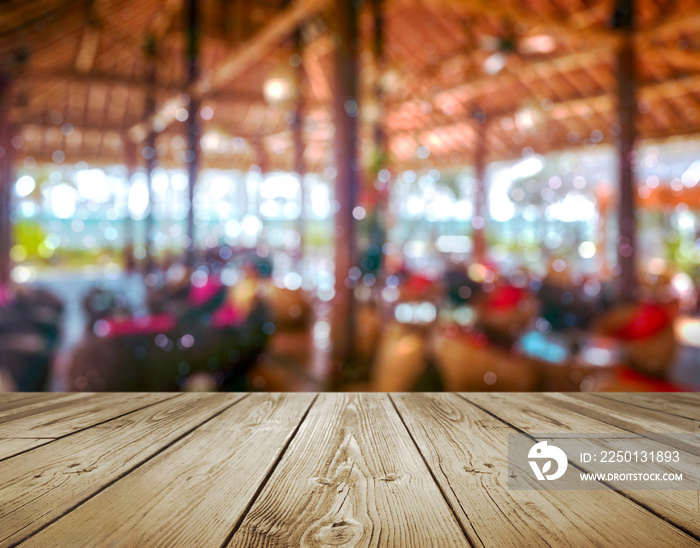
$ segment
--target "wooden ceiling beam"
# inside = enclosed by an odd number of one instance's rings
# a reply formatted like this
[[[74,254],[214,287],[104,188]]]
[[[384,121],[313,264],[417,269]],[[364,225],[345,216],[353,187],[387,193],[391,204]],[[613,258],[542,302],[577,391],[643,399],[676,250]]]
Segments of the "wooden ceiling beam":
[[[525,64],[516,70],[506,70],[494,76],[487,75],[474,79],[467,83],[457,86],[445,91],[461,94],[462,100],[470,100],[477,96],[486,87],[506,87],[512,85],[514,81],[531,78],[547,78],[568,70],[575,66],[588,67],[606,63],[612,55],[612,50],[606,46],[600,46],[587,50],[569,54],[542,61],[537,61]],[[389,108],[393,107],[404,107],[409,104],[419,105],[424,102],[433,102],[436,94],[432,94],[407,101],[388,101]]]
[[[491,0],[472,0],[468,3],[461,0],[441,0],[443,4],[450,6],[455,12],[484,15],[510,21],[525,23],[528,27],[528,32],[534,33],[552,31],[575,36],[596,43],[603,41],[609,44],[618,42],[614,32],[607,28],[595,28],[572,25],[570,18],[563,18],[543,17],[536,13],[520,7],[519,1],[508,4],[504,2],[495,2]]]
[[[211,71],[211,77],[201,76],[184,92],[188,95],[201,98],[211,93],[215,92],[258,62],[276,45],[293,31],[299,24],[313,15],[325,9],[330,2],[327,0],[299,0],[284,10],[255,35],[230,54]],[[157,119],[167,126],[174,120],[175,113],[179,108],[184,106],[184,97],[177,95],[170,98],[147,120],[131,128],[129,134],[133,140],[140,141],[148,132]]]

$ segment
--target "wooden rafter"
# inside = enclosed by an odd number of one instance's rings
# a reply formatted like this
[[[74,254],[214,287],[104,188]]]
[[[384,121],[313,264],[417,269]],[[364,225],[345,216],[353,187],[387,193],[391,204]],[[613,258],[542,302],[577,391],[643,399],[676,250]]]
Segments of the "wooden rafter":
[[[211,71],[211,77],[200,75],[185,91],[188,95],[201,98],[210,93],[217,91],[220,87],[229,82],[263,57],[282,39],[287,36],[304,20],[324,9],[328,5],[328,0],[300,0],[283,11],[263,28],[260,32],[229,55]],[[129,133],[132,139],[139,140],[156,120],[160,120],[167,127],[174,119],[176,110],[184,106],[183,97],[175,96],[166,101],[160,109],[148,120],[132,128]]]

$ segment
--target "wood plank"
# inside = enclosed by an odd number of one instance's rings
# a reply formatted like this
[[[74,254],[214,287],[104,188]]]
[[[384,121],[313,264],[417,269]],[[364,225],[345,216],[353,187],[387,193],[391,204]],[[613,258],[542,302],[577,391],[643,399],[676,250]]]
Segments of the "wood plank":
[[[589,396],[596,398],[604,398],[644,408],[694,420],[700,420],[700,394],[680,394],[652,393],[596,393]]]
[[[471,393],[460,395],[466,400],[476,404],[516,428],[526,433],[598,433],[649,432],[664,433],[691,432],[695,430],[680,430],[663,422],[642,421],[635,427],[635,418],[617,415],[620,411],[606,413],[603,408],[595,413],[598,419],[578,413],[568,406],[563,394],[500,394],[496,393],[486,394]],[[670,522],[700,538],[700,522],[697,518],[699,510],[698,492],[689,491],[636,490],[634,491],[622,491],[625,497],[646,507]],[[682,449],[697,454],[697,449],[692,446],[688,447],[684,445]],[[620,424],[630,428],[621,428]]]
[[[462,547],[466,545],[465,536],[412,442],[386,394],[347,394],[321,395],[259,496],[237,529],[229,545],[238,547],[269,546],[424,547]]]
[[[21,541],[69,511],[173,442],[217,413],[235,404],[243,396],[224,394],[184,394],[52,442],[49,447],[42,447],[3,462],[0,470],[0,547],[9,546]],[[171,475],[165,474],[165,478],[172,479]]]
[[[33,448],[41,446],[54,441],[55,438],[0,438],[0,460],[2,460],[18,454]]]
[[[578,414],[609,424],[626,431],[638,433],[642,432],[659,433],[693,433],[695,429],[695,420],[629,405],[623,399],[617,400],[594,398],[588,394],[550,393],[545,395],[547,401]],[[694,446],[685,447],[686,450],[700,456],[700,438]]]
[[[291,4],[273,18],[252,38],[228,54],[213,67],[208,77],[200,76],[186,91],[191,97],[202,98],[220,89],[258,62],[278,43],[291,33],[302,22],[315,14],[324,10],[329,3],[327,0],[300,0]],[[185,106],[178,98],[178,94],[174,94],[171,98],[162,102],[158,110],[145,121],[134,126],[128,131],[131,138],[138,142],[142,141],[148,133],[148,128],[152,127],[154,121],[161,120],[165,123],[166,127],[174,121],[174,110],[171,114],[173,105]]]
[[[83,393],[79,394],[64,394],[58,398],[37,398],[32,400],[21,398],[12,400],[7,403],[4,409],[0,410],[0,424],[14,420],[27,417],[36,414],[75,405],[76,401],[87,397],[89,393]]]
[[[406,425],[474,546],[537,546],[547,544],[554,546],[696,546],[698,542],[615,491],[547,491],[509,490],[507,486],[508,434],[516,431],[506,424],[453,394],[393,394],[393,398]],[[497,409],[503,409],[503,402],[493,403]],[[481,394],[486,401],[492,394]]]
[[[64,393],[0,393],[0,413],[42,402],[48,402],[52,400],[63,398],[68,395]]]
[[[27,541],[23,546],[59,547],[86,546],[221,546],[276,462],[313,400],[314,394],[253,394],[196,430]]]
[[[59,437],[173,397],[173,394],[163,393],[107,393],[93,394],[87,393],[74,395],[46,404],[38,404],[38,412],[27,415],[23,409],[9,416],[0,418],[0,438],[34,437],[38,438]]]
[[[523,393],[515,394],[493,393],[463,393],[464,398],[479,405],[505,419],[511,424],[527,432],[584,432],[599,433],[622,431],[637,433],[649,432],[654,433],[663,433],[694,432],[693,420],[626,405],[622,402],[600,399],[581,398],[580,395],[557,393]],[[498,409],[503,409],[505,415],[499,415]],[[549,430],[539,430],[544,424]]]

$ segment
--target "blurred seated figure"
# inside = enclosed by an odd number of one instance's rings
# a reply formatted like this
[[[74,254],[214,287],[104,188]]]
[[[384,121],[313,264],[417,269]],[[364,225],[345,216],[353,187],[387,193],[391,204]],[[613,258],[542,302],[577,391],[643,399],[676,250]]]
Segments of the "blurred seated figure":
[[[371,389],[377,391],[402,392],[414,390],[427,365],[427,342],[428,326],[402,323],[397,321],[392,321],[385,327],[379,342],[371,375],[370,383]]]
[[[481,289],[481,284],[471,278],[463,268],[451,268],[446,271],[444,276],[445,280],[446,297],[449,304],[456,306],[471,303],[478,294]]]
[[[392,296],[383,313],[377,308],[370,308],[367,303],[362,309],[361,323],[358,327],[358,341],[374,347],[370,379],[371,389],[378,391],[410,391],[416,388],[428,365],[427,339],[437,317],[437,304],[440,298],[441,288],[439,282],[426,275],[410,272],[406,269],[401,269],[387,278],[387,287],[391,290],[387,294]],[[376,338],[371,337],[372,329],[376,333]]]
[[[555,332],[573,328],[585,329],[595,316],[603,312],[608,305],[604,286],[594,278],[586,278],[581,275],[570,275],[566,272],[557,273],[552,269],[542,281],[537,296],[541,306],[540,314],[550,325]]]
[[[488,336],[492,343],[508,346],[522,333],[535,317],[536,309],[536,301],[526,288],[520,285],[516,285],[506,280],[499,280],[494,283],[487,283],[482,286],[483,290],[480,294],[475,304],[478,320],[478,324]]]
[[[672,322],[677,315],[678,307],[677,303],[642,302],[618,304],[602,315],[593,324],[593,331],[616,339],[626,347],[628,364],[641,372],[657,376],[666,376],[675,354],[677,345]]]
[[[204,270],[197,270],[189,278],[189,285],[177,281],[170,286],[166,284],[159,289],[158,298],[151,296],[148,301],[153,313],[140,317],[103,317],[89,327],[84,340],[74,351],[71,361],[69,390],[175,390],[184,386],[191,375],[204,372],[210,375],[216,388],[223,390],[244,390],[246,386],[246,374],[266,344],[271,327],[269,307],[253,292],[245,289],[252,282],[245,279],[229,288],[223,285],[217,276],[207,276]]]
[[[6,386],[0,386],[0,390],[35,391],[42,391],[46,389],[51,365],[60,340],[60,325],[64,308],[63,302],[53,294],[43,289],[21,286],[15,289],[0,287],[0,377]]]
[[[515,353],[523,356],[531,362],[538,375],[538,385],[540,390],[551,391],[599,391],[611,383],[623,362],[624,354],[622,346],[611,338],[584,333],[577,330],[570,330],[565,332],[530,330],[518,339],[515,349]]]
[[[437,368],[442,378],[445,390],[450,391],[523,391],[532,390],[537,387],[537,373],[531,362],[521,356],[512,354],[509,349],[492,343],[486,334],[472,327],[452,325],[442,325],[434,333],[430,342],[430,349]]]

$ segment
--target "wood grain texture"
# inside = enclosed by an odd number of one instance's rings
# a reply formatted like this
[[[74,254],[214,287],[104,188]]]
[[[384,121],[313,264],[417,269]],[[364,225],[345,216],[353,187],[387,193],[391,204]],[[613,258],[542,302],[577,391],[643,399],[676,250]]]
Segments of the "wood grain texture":
[[[443,548],[468,546],[465,536],[412,442],[386,394],[322,394],[260,495],[244,519],[229,545],[244,548],[268,546],[283,547],[438,547]]]
[[[616,401],[608,399],[591,399],[590,396],[578,394],[543,394],[543,402],[552,403],[565,413],[572,410],[576,416],[586,416],[598,421],[629,432],[638,433],[694,433],[696,421],[656,411],[629,405],[623,401]],[[700,457],[700,437],[694,439],[676,443],[678,448]]]
[[[563,491],[509,490],[507,483],[508,434],[516,431],[534,434],[606,433],[611,439],[639,432],[700,432],[699,394],[583,394],[537,393],[392,394],[237,394],[124,394],[0,395],[0,546],[62,547],[91,546],[303,547],[307,548],[505,546],[700,546],[700,502],[697,491]],[[682,449],[700,455],[700,446],[689,440]]]
[[[555,400],[567,409],[573,409],[578,413],[606,422],[628,431],[665,433],[672,432],[693,432],[695,419],[629,404],[624,395],[614,399],[608,398],[598,398],[588,394],[565,393],[561,394],[546,394],[547,399]],[[700,398],[697,405],[700,406]]]
[[[0,461],[26,451],[46,444],[52,442],[55,438],[0,438]]]
[[[589,394],[591,401],[596,401],[597,398],[603,398],[636,406],[697,421],[700,421],[700,393],[693,393],[685,394],[681,393],[672,395],[651,393],[623,393],[619,394],[601,393]]]
[[[614,491],[527,491],[508,490],[507,483],[508,434],[516,431],[453,394],[397,394],[392,396],[403,419],[455,511],[468,532],[471,543],[476,546],[538,546],[546,544],[553,546],[697,546],[696,541]]]
[[[35,404],[36,403],[45,403],[49,401],[66,397],[68,394],[60,393],[2,393],[0,396],[0,414],[10,410]]]
[[[241,396],[218,394],[193,395],[181,395],[66,437],[17,457],[9,459],[0,465],[0,546],[9,546],[25,538],[65,513],[110,483],[131,470],[179,437],[220,411],[234,404]]]
[[[650,418],[635,420],[634,415],[629,413],[625,416],[621,411],[602,410],[598,413],[592,413],[596,418],[580,414],[567,406],[569,398],[567,394],[474,394],[461,394],[465,399],[478,405],[506,422],[527,433],[591,433],[658,432],[665,433],[692,432],[692,430],[678,430],[678,424],[689,428],[689,420],[656,413],[661,416],[656,422]],[[692,534],[700,537],[700,503],[698,499],[698,492],[691,491],[651,490],[622,491],[627,498],[637,502]],[[696,448],[684,444],[683,449],[692,451]],[[695,452],[691,452],[684,459],[694,458]],[[627,428],[622,428],[616,424],[622,425]]]
[[[0,438],[33,437],[37,438],[58,437],[86,428],[121,415],[173,397],[174,394],[162,393],[103,393],[95,394],[88,393],[84,394],[73,394],[60,399],[14,410],[0,417]]]
[[[53,547],[96,546],[220,546],[226,539],[280,454],[314,398],[312,394],[253,394],[208,422],[145,464],[34,536],[21,546]]]
[[[73,406],[77,400],[81,400],[87,398],[90,394],[86,393],[74,394],[62,394],[59,398],[29,398],[9,399],[4,394],[2,398],[4,410],[0,411],[0,425],[18,419],[23,419],[30,416]]]

